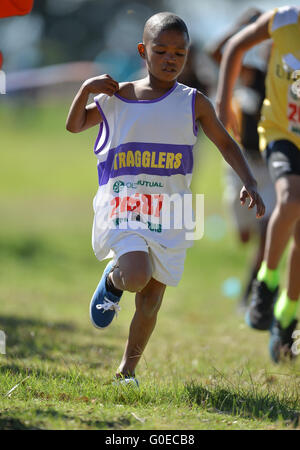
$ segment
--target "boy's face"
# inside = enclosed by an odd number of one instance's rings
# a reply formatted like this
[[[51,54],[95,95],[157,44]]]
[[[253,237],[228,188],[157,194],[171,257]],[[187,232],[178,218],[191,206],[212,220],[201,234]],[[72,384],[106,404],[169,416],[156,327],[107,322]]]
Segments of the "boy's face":
[[[159,80],[166,81],[172,81],[177,79],[184,67],[187,57],[189,45],[188,39],[186,33],[176,30],[167,30],[161,32],[157,35],[146,40],[144,44],[139,44],[138,49],[140,54],[146,61],[148,71]]]

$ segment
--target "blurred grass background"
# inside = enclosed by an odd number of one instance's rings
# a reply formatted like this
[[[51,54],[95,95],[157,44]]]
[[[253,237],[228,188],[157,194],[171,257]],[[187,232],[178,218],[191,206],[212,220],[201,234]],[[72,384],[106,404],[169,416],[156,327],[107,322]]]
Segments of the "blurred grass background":
[[[188,252],[183,278],[178,287],[167,289],[156,328],[138,368],[137,375],[141,383],[141,392],[120,392],[111,386],[111,380],[121,358],[134,308],[134,295],[126,293],[122,299],[120,315],[104,333],[90,326],[88,313],[89,301],[105,265],[96,260],[91,247],[91,234],[93,215],[92,200],[97,188],[96,160],[93,154],[93,144],[97,134],[96,128],[80,134],[69,134],[64,127],[69,104],[50,101],[47,105],[32,102],[21,105],[7,102],[0,110],[1,135],[0,198],[1,217],[0,236],[0,329],[4,330],[7,338],[6,355],[0,355],[0,429],[39,428],[73,428],[220,429],[288,428],[298,426],[299,410],[299,362],[274,366],[269,360],[267,334],[252,331],[246,327],[242,315],[237,312],[237,296],[227,297],[222,294],[222,285],[229,277],[236,277],[243,282],[254,245],[240,247],[226,220],[222,199],[224,166],[217,149],[204,138],[200,138],[193,183],[194,193],[205,193],[205,219],[217,218],[222,227],[219,239],[214,240],[209,232],[211,221],[206,220],[205,236]],[[8,396],[9,390],[23,379],[21,384]],[[144,419],[137,421],[132,412]]]

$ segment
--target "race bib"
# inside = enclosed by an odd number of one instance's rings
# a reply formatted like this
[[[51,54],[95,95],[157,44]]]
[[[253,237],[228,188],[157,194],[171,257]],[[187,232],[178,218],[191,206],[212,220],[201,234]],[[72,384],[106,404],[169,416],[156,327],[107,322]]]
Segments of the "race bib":
[[[162,211],[164,196],[161,194],[147,194],[135,193],[134,195],[130,196],[125,195],[113,197],[110,202],[110,212],[109,217],[113,222],[116,227],[124,229],[131,228],[137,229],[138,228],[147,228],[151,231],[158,232],[162,231],[161,211]]]

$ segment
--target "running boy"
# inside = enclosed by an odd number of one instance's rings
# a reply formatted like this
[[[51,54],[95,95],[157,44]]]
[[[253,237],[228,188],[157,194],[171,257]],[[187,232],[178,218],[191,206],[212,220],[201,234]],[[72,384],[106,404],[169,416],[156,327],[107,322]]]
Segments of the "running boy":
[[[176,81],[184,66],[189,49],[189,35],[186,25],[179,17],[169,13],[158,13],[146,21],[143,36],[143,43],[138,43],[138,52],[146,63],[148,74],[144,79],[119,84],[107,74],[84,81],[73,102],[67,120],[67,129],[72,132],[80,132],[100,123],[100,131],[94,148],[98,161],[99,189],[94,200],[93,249],[98,259],[102,260],[112,251],[113,260],[108,264],[90,303],[90,315],[92,323],[99,328],[108,327],[119,308],[119,302],[124,290],[135,292],[136,310],[130,326],[129,335],[124,354],[116,376],[135,383],[135,369],[155,326],[157,314],[167,285],[176,286],[181,278],[187,248],[192,242],[185,239],[185,229],[162,229],[161,224],[162,202],[171,194],[183,195],[189,193],[193,163],[193,146],[196,142],[197,128],[196,121],[200,122],[204,132],[216,145],[228,163],[236,170],[244,184],[240,198],[243,205],[249,196],[251,209],[256,205],[258,218],[264,214],[264,205],[256,188],[256,183],[238,146],[218,120],[210,102],[203,94]],[[88,98],[91,93],[96,95],[92,104],[87,105]],[[123,229],[124,213],[127,226]],[[126,188],[126,196],[121,195]]]
[[[252,301],[246,317],[248,324],[255,329],[264,330],[271,328],[270,353],[275,362],[279,361],[281,352],[293,357],[291,349],[293,342],[292,336],[297,324],[296,315],[300,290],[300,119],[300,99],[293,83],[293,72],[300,69],[300,8],[287,6],[267,12],[230,39],[225,49],[221,65],[217,99],[217,106],[220,119],[227,128],[235,128],[236,121],[230,105],[234,85],[240,71],[242,58],[245,52],[255,45],[272,37],[273,44],[266,77],[266,97],[264,101],[258,130],[260,137],[260,147],[266,157],[270,174],[276,189],[276,205],[268,224],[264,260],[253,284]],[[277,296],[279,281],[278,264],[291,236],[293,241],[289,254],[287,289],[282,289],[274,309],[275,321],[273,321],[273,306]]]

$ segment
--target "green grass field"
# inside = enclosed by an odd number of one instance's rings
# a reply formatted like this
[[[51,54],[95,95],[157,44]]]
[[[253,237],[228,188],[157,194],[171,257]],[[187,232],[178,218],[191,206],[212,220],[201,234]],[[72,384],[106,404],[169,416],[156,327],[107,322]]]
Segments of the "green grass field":
[[[121,303],[122,311],[108,330],[98,331],[90,325],[88,312],[89,302],[105,264],[97,261],[91,249],[92,200],[97,188],[96,162],[92,149],[97,130],[90,130],[78,136],[65,132],[65,122],[68,106],[64,104],[45,107],[32,104],[21,107],[7,104],[0,108],[1,144],[0,187],[1,191],[0,278],[0,329],[6,333],[6,354],[0,354],[0,429],[134,429],[161,430],[236,429],[288,429],[299,428],[300,403],[299,398],[300,362],[273,365],[268,358],[268,334],[249,330],[237,310],[237,298],[224,297],[221,284],[229,277],[244,279],[254,246],[239,247],[234,234],[228,228],[224,237],[214,241],[205,235],[188,253],[183,277],[178,287],[167,289],[156,328],[136,372],[141,385],[140,390],[114,386],[111,382],[122,355],[134,306],[134,295],[126,293]],[[221,200],[223,187],[222,178],[223,168],[220,155],[212,145],[204,141],[199,148],[199,156],[194,174],[193,191],[205,194],[205,216],[226,215]]]

